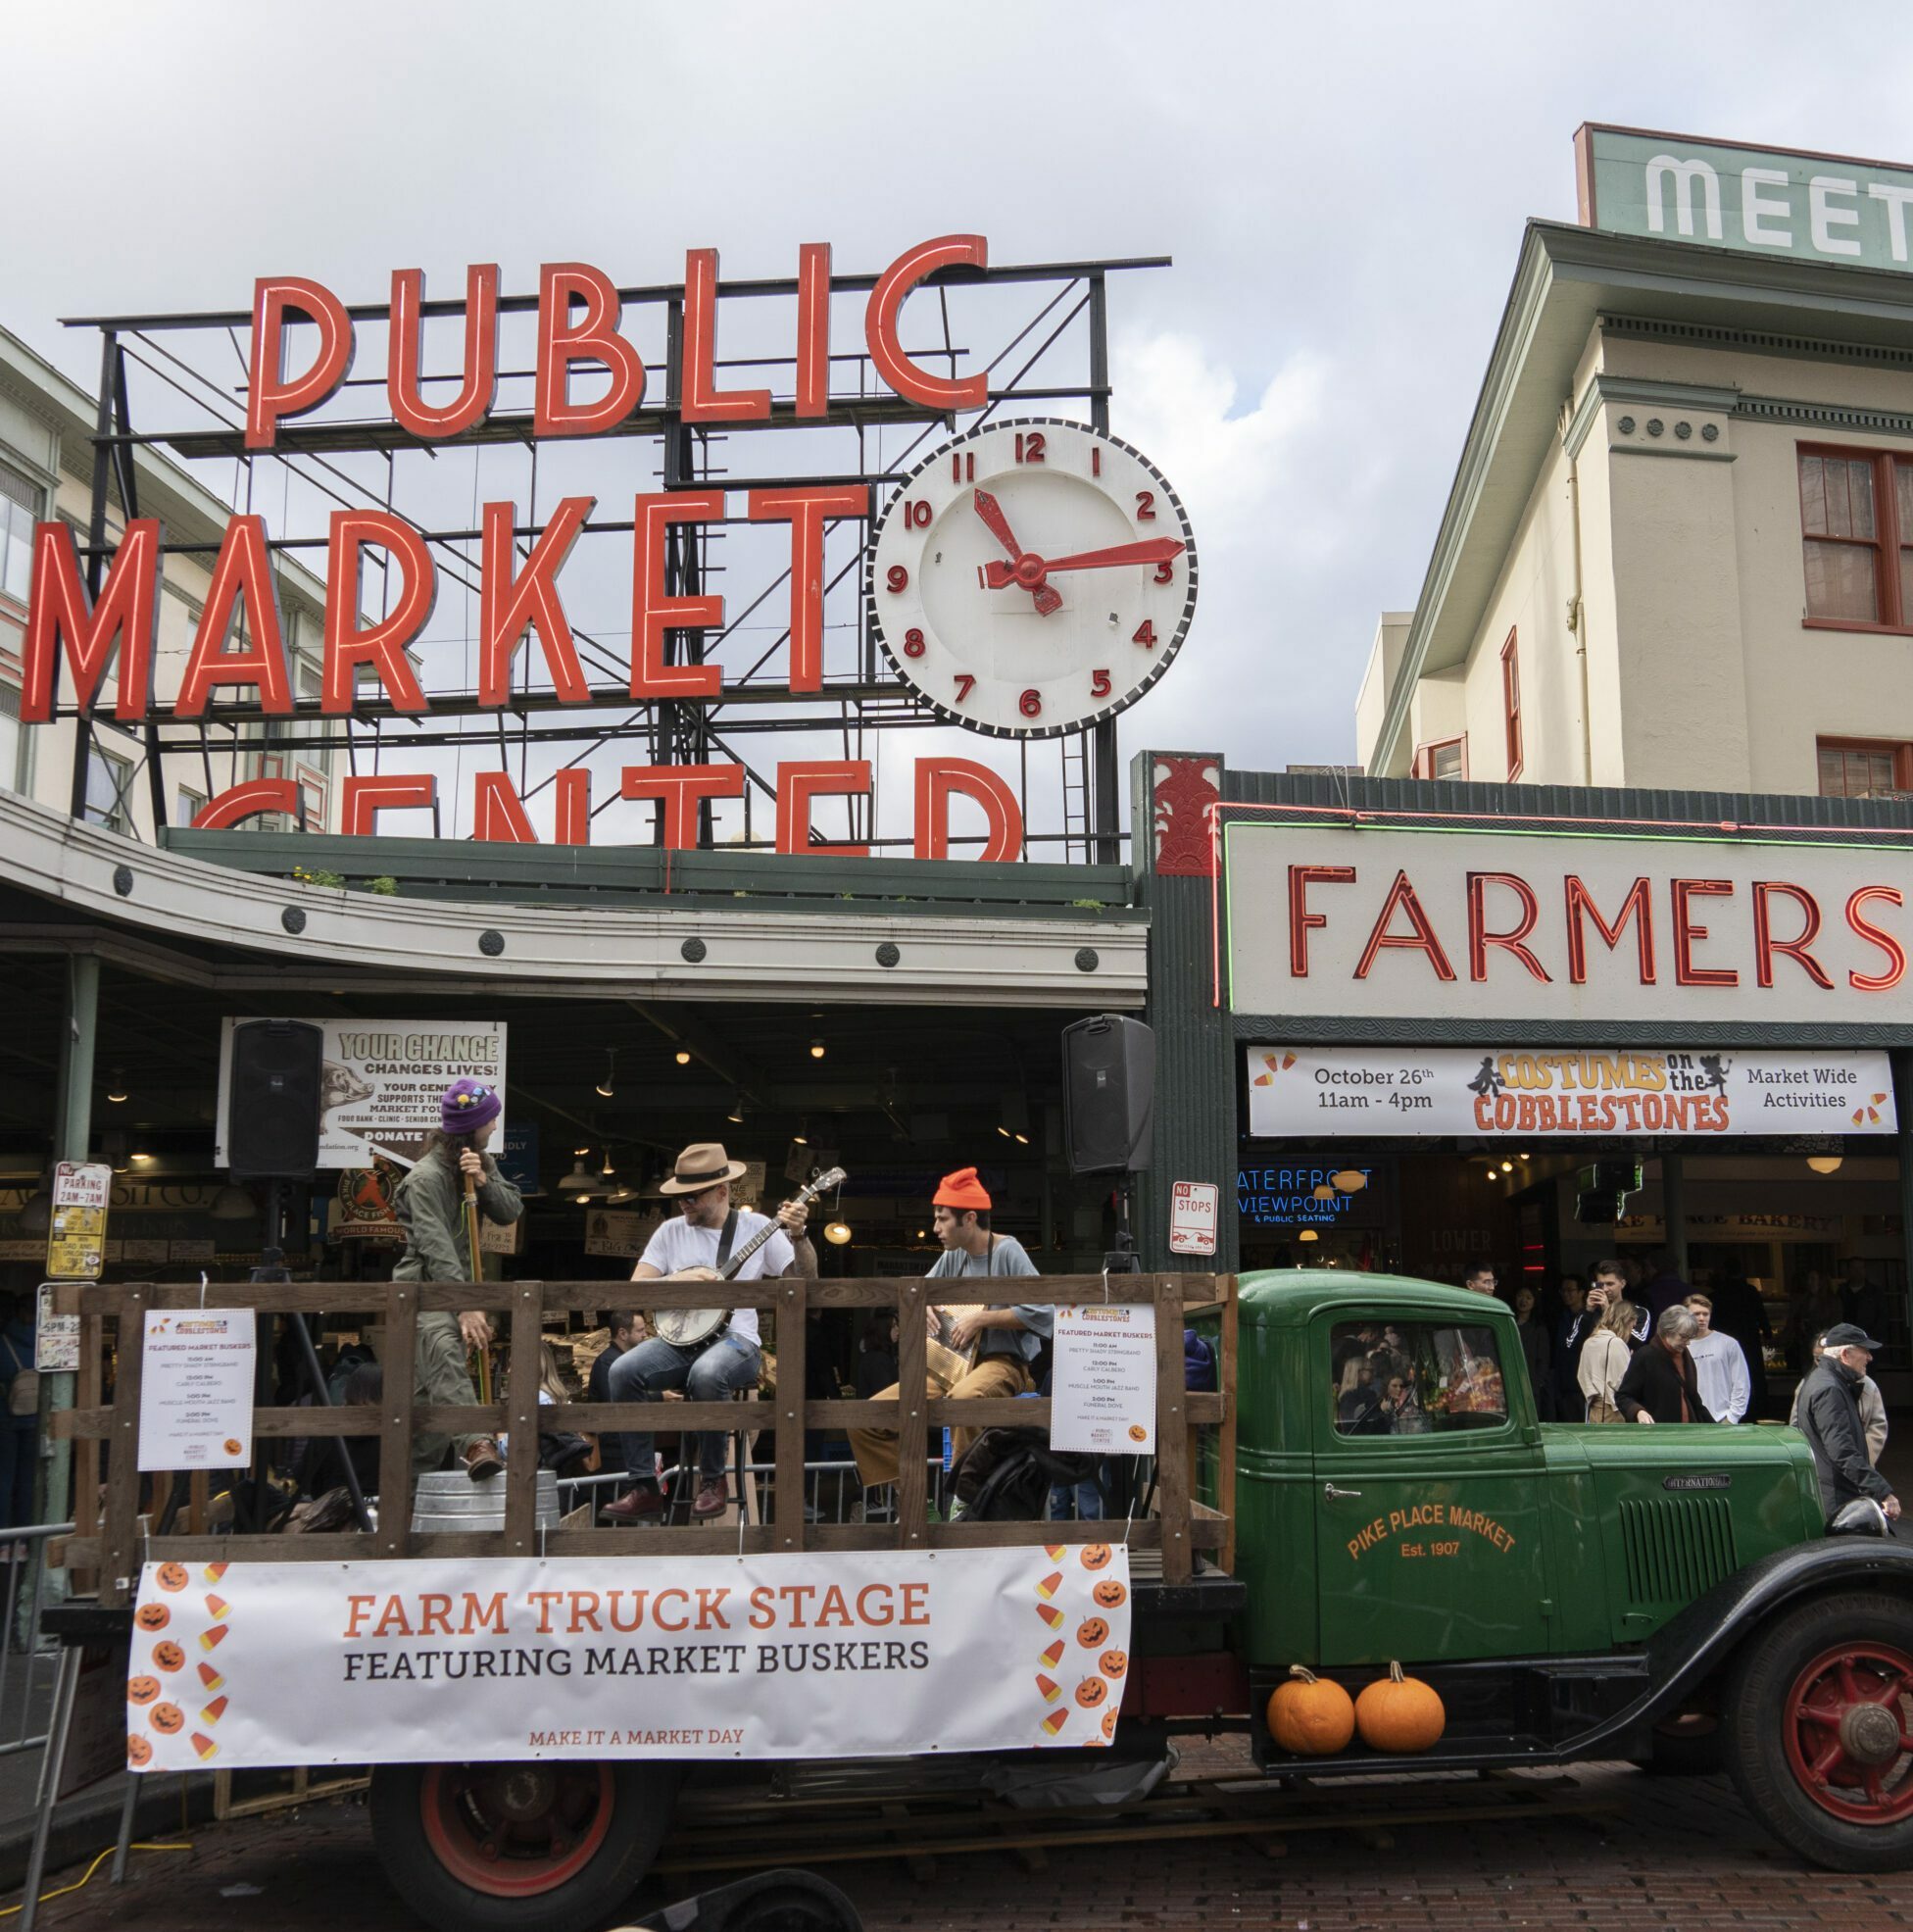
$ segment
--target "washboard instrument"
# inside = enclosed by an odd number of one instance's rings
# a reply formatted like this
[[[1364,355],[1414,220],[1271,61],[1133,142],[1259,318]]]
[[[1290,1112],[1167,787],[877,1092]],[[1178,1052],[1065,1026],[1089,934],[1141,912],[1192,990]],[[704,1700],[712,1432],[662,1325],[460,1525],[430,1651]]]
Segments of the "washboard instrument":
[[[652,1312],[649,1317],[653,1332],[678,1348],[697,1348],[715,1336],[729,1320],[729,1308],[710,1309],[676,1309]],[[731,1280],[782,1225],[773,1217],[749,1240],[734,1250],[720,1268],[688,1268],[663,1278],[671,1281]],[[814,1176],[790,1198],[808,1208],[820,1195],[842,1185],[846,1177],[843,1168],[835,1167]]]

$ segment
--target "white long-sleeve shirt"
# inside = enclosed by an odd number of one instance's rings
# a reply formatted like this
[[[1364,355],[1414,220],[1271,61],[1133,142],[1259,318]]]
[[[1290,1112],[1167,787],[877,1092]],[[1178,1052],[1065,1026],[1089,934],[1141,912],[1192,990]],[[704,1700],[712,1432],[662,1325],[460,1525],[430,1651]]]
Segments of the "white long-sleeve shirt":
[[[1717,1421],[1739,1423],[1744,1418],[1750,1400],[1750,1374],[1744,1352],[1735,1337],[1715,1330],[1695,1338],[1689,1344],[1689,1353],[1695,1365],[1701,1399]]]

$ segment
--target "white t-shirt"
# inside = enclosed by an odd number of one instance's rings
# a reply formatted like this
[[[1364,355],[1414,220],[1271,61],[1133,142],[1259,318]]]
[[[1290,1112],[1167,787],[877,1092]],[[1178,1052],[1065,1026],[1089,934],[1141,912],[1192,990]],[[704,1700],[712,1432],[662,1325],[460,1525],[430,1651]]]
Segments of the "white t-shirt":
[[[721,1227],[695,1226],[680,1214],[664,1223],[648,1243],[641,1262],[667,1275],[695,1266],[715,1268]],[[746,1262],[734,1279],[747,1279],[781,1275],[792,1266],[795,1257],[789,1238],[779,1225],[767,1241]],[[731,1312],[729,1332],[757,1346],[760,1340],[758,1310],[740,1307]],[[740,1211],[731,1252],[744,1247],[768,1221],[767,1217],[748,1211]]]

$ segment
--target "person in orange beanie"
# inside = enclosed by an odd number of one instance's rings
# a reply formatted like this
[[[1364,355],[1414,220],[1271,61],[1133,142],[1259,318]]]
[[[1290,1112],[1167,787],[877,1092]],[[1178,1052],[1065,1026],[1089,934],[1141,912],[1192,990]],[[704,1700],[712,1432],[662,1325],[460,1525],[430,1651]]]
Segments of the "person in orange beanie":
[[[929,1397],[958,1399],[1018,1396],[1035,1388],[1029,1366],[1055,1323],[1052,1306],[1021,1303],[1009,1306],[981,1305],[927,1311],[930,1334],[927,1350],[927,1381]],[[933,1226],[944,1251],[926,1277],[937,1281],[961,1276],[1035,1277],[1039,1272],[1018,1240],[991,1229],[992,1200],[972,1165],[944,1176],[933,1198]],[[898,1436],[887,1430],[853,1429],[849,1440],[866,1487],[896,1481],[898,1474]],[[955,1455],[960,1459],[976,1431],[955,1431]],[[900,1384],[879,1392],[878,1401],[898,1396]]]

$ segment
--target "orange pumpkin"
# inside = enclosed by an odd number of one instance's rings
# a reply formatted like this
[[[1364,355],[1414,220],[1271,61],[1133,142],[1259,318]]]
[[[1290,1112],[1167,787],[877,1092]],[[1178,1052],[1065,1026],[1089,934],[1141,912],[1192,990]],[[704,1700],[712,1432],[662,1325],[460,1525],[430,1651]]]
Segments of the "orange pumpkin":
[[[170,1672],[179,1669],[185,1661],[184,1652],[178,1644],[171,1640],[164,1640],[153,1647],[152,1660],[158,1669]]]
[[[162,1702],[153,1706],[150,1714],[150,1723],[155,1730],[165,1734],[174,1734],[181,1729],[184,1721],[182,1712],[178,1707],[169,1702]]]
[[[1355,1704],[1355,1719],[1363,1742],[1372,1749],[1392,1754],[1411,1754],[1426,1751],[1442,1738],[1446,1722],[1445,1707],[1438,1693],[1424,1681],[1405,1676],[1398,1661],[1391,1661],[1388,1676],[1365,1686]]]
[[[159,1697],[162,1687],[158,1678],[148,1675],[140,1675],[129,1678],[127,1689],[128,1702],[141,1706],[152,1703]]]
[[[1101,1726],[1102,1734],[1104,1739],[1113,1739],[1119,1714],[1117,1709],[1111,1708],[1105,1710]]]
[[[166,1606],[156,1603],[149,1603],[140,1607],[136,1613],[135,1621],[140,1628],[147,1631],[157,1631],[166,1627],[171,1621],[171,1612]]]
[[[1290,1667],[1290,1679],[1275,1690],[1267,1706],[1267,1720],[1271,1734],[1282,1749],[1296,1755],[1332,1755],[1346,1749],[1355,1733],[1355,1705],[1342,1685],[1319,1678],[1299,1663]]]
[[[1077,1643],[1087,1649],[1095,1649],[1105,1643],[1109,1634],[1108,1627],[1104,1618],[1092,1616],[1086,1619],[1079,1625],[1075,1634]]]
[[[1104,1608],[1118,1608],[1126,1601],[1127,1593],[1123,1584],[1112,1578],[1104,1578],[1096,1584],[1092,1593],[1094,1602]]]
[[[127,1755],[129,1766],[136,1768],[143,1767],[151,1761],[153,1755],[153,1748],[149,1740],[142,1736],[134,1735],[127,1739]]]
[[[1100,1570],[1108,1564],[1112,1554],[1109,1546],[1102,1543],[1092,1543],[1083,1548],[1080,1559],[1083,1568],[1091,1571]]]
[[[1104,1651],[1099,1660],[1099,1666],[1104,1676],[1112,1680],[1119,1679],[1124,1675],[1127,1665],[1127,1654],[1118,1649]]]
[[[1093,1676],[1080,1681],[1074,1693],[1076,1703],[1085,1708],[1094,1708],[1104,1703],[1107,1695],[1106,1687],[1102,1678]]]
[[[183,1564],[170,1561],[161,1565],[158,1570],[156,1579],[161,1589],[171,1592],[176,1592],[185,1588],[189,1580],[189,1573]]]

